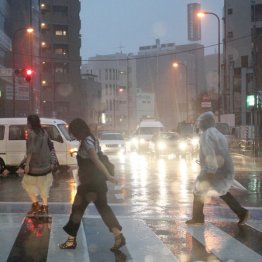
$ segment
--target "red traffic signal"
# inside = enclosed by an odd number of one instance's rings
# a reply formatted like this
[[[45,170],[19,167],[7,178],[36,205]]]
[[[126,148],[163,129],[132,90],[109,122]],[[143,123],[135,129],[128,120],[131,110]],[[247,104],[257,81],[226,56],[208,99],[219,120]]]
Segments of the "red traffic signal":
[[[30,68],[26,68],[26,70],[25,68],[23,72],[24,74],[25,80],[28,82],[30,82],[32,78],[33,72],[34,71]]]
[[[14,72],[16,75],[22,75],[27,82],[30,82],[32,78],[32,76],[34,72],[31,68],[24,68],[22,69],[15,69]]]

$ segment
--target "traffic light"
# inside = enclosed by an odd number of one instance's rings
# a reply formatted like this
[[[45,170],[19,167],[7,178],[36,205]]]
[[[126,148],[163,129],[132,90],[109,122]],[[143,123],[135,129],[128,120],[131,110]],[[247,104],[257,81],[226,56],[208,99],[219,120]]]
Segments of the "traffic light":
[[[30,82],[32,78],[33,70],[31,68],[28,68],[24,69],[24,73],[23,71],[25,79],[27,82]]]
[[[22,69],[15,69],[15,74],[18,75],[22,75],[27,82],[30,82],[32,78],[33,72],[34,71],[30,68],[24,68]]]

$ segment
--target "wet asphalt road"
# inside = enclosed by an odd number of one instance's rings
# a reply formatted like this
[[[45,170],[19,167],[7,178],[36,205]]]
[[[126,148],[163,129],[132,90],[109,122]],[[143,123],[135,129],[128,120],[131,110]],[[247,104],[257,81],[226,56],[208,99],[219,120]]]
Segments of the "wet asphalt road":
[[[262,190],[261,186],[262,174],[262,160],[237,154],[232,154],[235,165],[235,178],[248,190],[240,191],[232,188],[231,192],[242,204],[250,210],[251,215],[248,226],[240,228],[236,226],[237,218],[221,200],[216,198],[207,200],[204,211],[207,223],[201,228],[186,227],[184,222],[191,216],[192,202],[192,188],[194,180],[199,171],[199,166],[194,157],[168,159],[167,157],[156,158],[150,155],[140,155],[131,153],[121,157],[110,155],[110,159],[115,164],[117,176],[120,184],[116,185],[109,184],[108,200],[118,218],[124,223],[124,231],[129,243],[128,249],[132,254],[133,260],[110,260],[106,252],[97,252],[90,261],[140,261],[141,255],[146,250],[138,250],[137,246],[132,248],[133,238],[137,239],[153,253],[150,242],[158,243],[154,256],[142,261],[160,261],[155,260],[162,244],[170,250],[175,259],[164,261],[180,261],[184,262],[195,261],[261,261],[262,251],[260,244],[262,239],[262,227],[261,223],[262,215]],[[0,178],[0,212],[5,220],[5,216],[9,217],[9,221],[13,221],[18,214],[23,216],[29,207],[29,200],[21,185],[21,179],[13,174],[6,178]],[[57,237],[61,234],[63,225],[68,217],[63,215],[70,213],[71,204],[75,194],[76,186],[73,176],[62,174],[55,178],[50,194],[49,210],[56,221],[64,220],[59,225]],[[102,223],[93,205],[90,205],[86,214],[89,218],[82,221],[86,230],[93,229],[87,223],[93,223],[98,231],[104,229]],[[87,240],[90,239],[91,232],[87,231]],[[128,251],[124,248],[124,254],[128,257]],[[141,231],[137,231],[137,227],[141,227]],[[97,257],[103,255],[103,260]],[[56,254],[62,255],[58,250]],[[81,259],[75,261],[86,261]]]
[[[174,159],[169,159],[165,157],[156,158],[149,155],[139,155],[135,153],[131,153],[124,156],[109,155],[111,161],[115,164],[116,170],[116,174],[119,179],[119,183],[117,186],[108,183],[109,187],[108,198],[110,203],[124,203],[134,207],[134,212],[136,212],[136,206],[148,208],[152,214],[157,209],[164,217],[169,207],[178,206],[190,205],[192,201],[192,188],[194,180],[199,171],[199,166],[196,162],[196,158],[191,157]],[[235,165],[235,177],[243,186],[247,188],[247,191],[239,191],[232,188],[232,192],[241,202],[244,206],[258,207],[262,207],[262,188],[261,184],[262,176],[262,161],[258,160],[255,161],[252,157],[242,156],[238,154],[233,154],[233,158]],[[28,202],[29,200],[21,186],[21,179],[15,175],[11,175],[7,178],[0,178],[0,202]],[[75,185],[73,176],[62,174],[55,178],[53,186],[50,193],[50,202],[72,202],[75,192]],[[220,200],[213,199],[211,203],[220,204]]]

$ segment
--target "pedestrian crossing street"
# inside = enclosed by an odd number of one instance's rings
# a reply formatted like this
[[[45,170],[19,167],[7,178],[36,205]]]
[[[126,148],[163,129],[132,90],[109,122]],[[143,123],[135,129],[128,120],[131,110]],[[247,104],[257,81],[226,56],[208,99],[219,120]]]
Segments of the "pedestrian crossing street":
[[[211,261],[262,262],[262,224],[260,220],[262,212],[261,208],[251,209],[251,218],[246,226],[238,227],[235,218],[228,216],[231,211],[223,207],[207,208],[207,213],[220,211],[220,216],[209,217],[207,223],[201,226],[187,226],[184,222],[186,218],[178,213],[174,216],[136,215],[132,215],[128,211],[132,207],[127,205],[111,205],[121,224],[128,244],[118,252],[112,253],[110,249],[114,240],[112,235],[107,229],[96,212],[94,206],[89,206],[82,221],[77,240],[79,246],[74,250],[60,250],[58,244],[66,240],[66,235],[62,229],[63,225],[67,222],[71,204],[55,203],[50,204],[50,218],[25,218],[24,216],[31,203],[1,203],[0,204],[0,261],[26,261],[39,261],[56,262],[60,261],[115,262],[136,262]]]

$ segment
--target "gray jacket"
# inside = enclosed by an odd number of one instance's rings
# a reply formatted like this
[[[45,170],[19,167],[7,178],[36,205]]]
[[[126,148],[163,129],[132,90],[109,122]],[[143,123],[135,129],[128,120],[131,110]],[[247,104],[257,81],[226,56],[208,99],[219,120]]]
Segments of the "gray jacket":
[[[32,156],[29,165],[29,174],[36,175],[41,175],[46,174],[51,171],[51,154],[50,149],[48,143],[48,134],[43,130],[38,133],[34,132],[36,131],[30,130],[28,134],[28,138],[26,142],[26,146],[27,154],[32,154]]]

